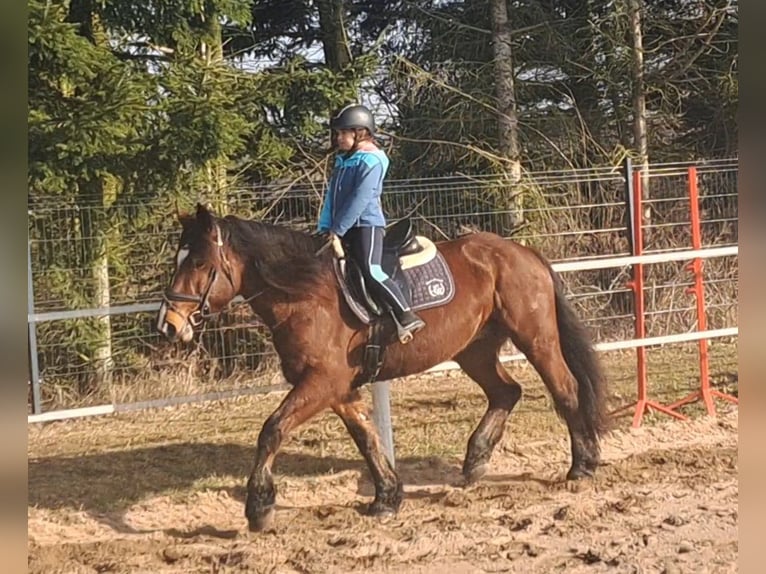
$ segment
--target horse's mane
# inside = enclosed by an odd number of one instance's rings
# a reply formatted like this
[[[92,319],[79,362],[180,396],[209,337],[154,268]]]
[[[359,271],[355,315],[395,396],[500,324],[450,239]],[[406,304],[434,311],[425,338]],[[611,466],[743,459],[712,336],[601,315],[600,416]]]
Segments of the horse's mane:
[[[228,215],[219,220],[222,230],[231,248],[237,253],[251,260],[262,278],[268,285],[293,299],[299,299],[311,295],[322,293],[332,280],[330,249],[317,256],[316,252],[323,244],[322,239],[304,232],[273,224]]]

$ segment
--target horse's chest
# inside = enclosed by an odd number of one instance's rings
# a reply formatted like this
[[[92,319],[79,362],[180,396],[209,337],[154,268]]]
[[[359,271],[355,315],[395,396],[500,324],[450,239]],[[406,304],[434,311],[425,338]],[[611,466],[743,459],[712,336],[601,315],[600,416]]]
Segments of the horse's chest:
[[[294,330],[290,333],[275,333],[273,339],[274,348],[280,359],[282,371],[287,381],[292,384],[299,382],[306,372],[316,366],[318,362],[322,360],[322,356],[327,356],[327,348],[307,341],[304,337],[297,336]]]

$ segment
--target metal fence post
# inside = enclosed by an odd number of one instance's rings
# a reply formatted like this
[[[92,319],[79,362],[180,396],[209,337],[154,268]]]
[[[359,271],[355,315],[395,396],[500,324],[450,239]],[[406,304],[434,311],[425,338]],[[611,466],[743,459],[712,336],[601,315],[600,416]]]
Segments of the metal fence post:
[[[395,467],[395,461],[393,435],[391,419],[390,400],[390,381],[379,381],[372,384],[373,420],[381,439],[383,449],[392,466]]]
[[[634,245],[633,216],[634,205],[633,168],[631,157],[626,157],[623,164],[625,183],[624,192],[625,190],[626,217],[625,215],[626,235],[628,240],[630,255],[635,255]]]
[[[33,401],[32,409],[34,414],[40,414],[42,410],[41,405],[40,375],[39,370],[36,325],[36,321],[28,319],[28,339],[30,378],[31,378]],[[31,238],[28,242],[28,312],[29,316],[34,315],[35,307],[32,266],[31,249]]]

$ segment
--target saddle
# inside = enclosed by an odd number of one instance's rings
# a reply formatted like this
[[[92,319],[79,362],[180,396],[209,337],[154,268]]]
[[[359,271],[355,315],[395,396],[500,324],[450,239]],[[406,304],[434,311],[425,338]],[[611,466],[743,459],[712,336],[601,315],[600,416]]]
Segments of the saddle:
[[[435,244],[429,239],[414,233],[412,222],[408,217],[398,221],[385,231],[381,266],[388,276],[398,285],[412,310],[416,311],[445,304],[454,297],[454,284],[450,270]],[[361,384],[374,381],[378,374],[383,361],[384,344],[382,335],[384,318],[389,317],[395,323],[399,340],[404,344],[412,340],[412,335],[400,328],[387,304],[378,300],[370,290],[358,265],[351,258],[333,259],[336,277],[348,305],[357,317],[370,328],[370,335],[365,349],[364,370]]]
[[[404,271],[424,264],[433,259],[437,253],[435,245],[429,239],[414,235],[411,219],[402,219],[388,229],[384,238],[382,260],[381,265],[384,271],[401,289],[409,305],[413,305],[410,282]],[[389,309],[372,294],[358,265],[351,258],[336,260],[336,267],[340,280],[350,294],[352,308],[360,319],[367,324],[388,313]]]

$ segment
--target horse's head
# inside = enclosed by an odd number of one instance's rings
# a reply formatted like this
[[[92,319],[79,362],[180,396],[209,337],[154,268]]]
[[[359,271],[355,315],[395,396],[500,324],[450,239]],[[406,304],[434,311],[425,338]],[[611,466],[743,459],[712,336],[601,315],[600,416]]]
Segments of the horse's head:
[[[205,320],[218,313],[236,296],[237,290],[231,264],[221,232],[221,225],[205,206],[198,204],[195,215],[178,215],[183,229],[176,254],[176,269],[169,286],[165,291],[157,320],[157,329],[171,341],[180,340],[186,344],[193,338],[194,328],[200,326]]]

